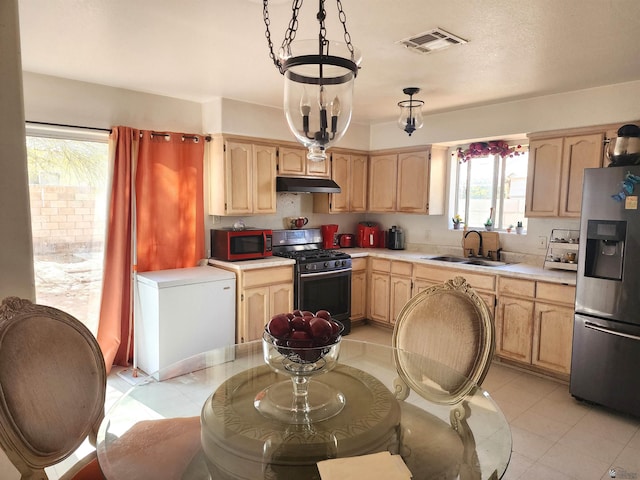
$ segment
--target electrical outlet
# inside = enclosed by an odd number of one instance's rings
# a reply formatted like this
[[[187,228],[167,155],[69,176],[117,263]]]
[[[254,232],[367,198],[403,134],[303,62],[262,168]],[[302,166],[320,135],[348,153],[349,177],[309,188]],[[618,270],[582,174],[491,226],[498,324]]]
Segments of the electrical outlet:
[[[547,247],[547,237],[545,236],[539,236],[538,239],[538,248],[542,249],[546,249]]]

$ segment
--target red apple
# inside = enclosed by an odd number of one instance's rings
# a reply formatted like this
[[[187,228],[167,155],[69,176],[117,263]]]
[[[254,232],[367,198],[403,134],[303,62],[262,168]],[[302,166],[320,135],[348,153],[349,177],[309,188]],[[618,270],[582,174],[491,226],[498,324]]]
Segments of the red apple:
[[[273,336],[277,338],[284,338],[289,335],[290,331],[290,323],[289,319],[286,314],[278,314],[273,316],[267,325],[267,329],[269,333]]]
[[[313,312],[307,310],[303,310],[302,312],[301,310],[301,315],[304,316],[311,316],[311,317],[315,316]]]
[[[332,329],[332,337],[336,336],[341,329],[342,327],[339,323],[333,320],[330,320],[330,322]]]
[[[327,320],[330,320],[331,318],[331,314],[326,310],[320,310],[316,312],[315,316],[318,317],[323,318]]]
[[[292,310],[294,311],[292,312],[294,316],[301,316],[299,317],[303,316],[301,310],[297,309],[296,310]]]
[[[294,348],[306,348],[311,347],[313,342],[311,337],[309,333],[305,331],[300,330],[296,331],[293,331],[290,336],[287,342],[287,346]]]
[[[293,318],[290,323],[291,327],[294,331],[300,330],[309,332],[309,317],[293,317]]]
[[[323,318],[319,317],[313,317],[309,322],[309,330],[312,337],[316,345],[326,345],[330,338],[332,334],[332,328],[331,323],[327,320]]]

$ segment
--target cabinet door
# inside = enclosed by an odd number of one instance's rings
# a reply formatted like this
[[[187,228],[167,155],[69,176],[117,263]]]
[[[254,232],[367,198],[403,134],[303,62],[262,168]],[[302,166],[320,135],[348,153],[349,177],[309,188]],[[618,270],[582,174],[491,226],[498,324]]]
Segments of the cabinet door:
[[[357,320],[365,318],[366,314],[366,271],[354,271],[352,274],[352,278],[351,285],[352,283],[351,300],[351,320]]]
[[[560,182],[562,162],[563,138],[535,140],[530,142],[529,151],[525,213],[525,217],[558,217],[558,206],[560,191]]]
[[[367,208],[367,155],[351,155],[350,160],[350,182],[349,184],[350,212],[365,212]]]
[[[413,292],[412,290],[413,296],[414,296],[430,287],[431,287],[438,284],[438,282],[428,281],[430,280],[419,279],[415,279],[413,287]]]
[[[270,317],[279,313],[285,313],[292,312],[293,308],[293,285],[290,283],[285,283],[283,284],[273,285],[269,287],[270,313]],[[265,324],[270,319],[265,319]]]
[[[531,363],[532,335],[533,325],[534,305],[533,301],[517,299],[508,297],[500,297],[498,307],[498,315],[496,323],[496,354],[503,357],[521,361],[527,363]]]
[[[536,301],[534,323],[532,364],[557,372],[566,374],[570,373],[572,344],[574,313],[573,308],[549,304]]]
[[[258,145],[254,145],[253,185],[253,195],[254,199],[253,212],[259,214],[276,213],[276,164],[277,160],[276,147],[272,146]]]
[[[306,170],[306,175],[316,177],[324,177],[329,178],[331,173],[330,168],[330,162],[328,158],[320,162],[316,162],[306,159],[306,152],[305,150]]]
[[[283,176],[290,175],[294,175],[301,176],[306,174],[306,150],[299,148],[280,147],[279,151],[278,168],[278,174]]]
[[[428,152],[407,153],[398,155],[397,182],[397,199],[396,208],[398,212],[417,213],[426,213],[428,210],[429,188],[428,171],[429,166],[428,157]]]
[[[390,320],[392,324],[395,324],[398,316],[401,310],[411,297],[412,284],[410,278],[395,276],[391,276],[390,281]]]
[[[602,166],[602,158],[604,135],[601,133],[582,136],[568,137],[564,139],[559,215],[565,217],[580,217],[584,172],[584,168],[598,168]]]
[[[270,302],[270,291],[269,287],[257,287],[255,288],[245,289],[243,293],[243,301],[242,316],[239,320],[238,330],[237,335],[239,343],[247,342],[261,338],[264,327],[271,315]]]
[[[245,214],[252,213],[253,209],[253,202],[252,189],[253,146],[248,143],[230,141],[226,143],[225,170],[226,193],[227,195],[225,212],[230,215],[235,214]]]
[[[370,289],[371,295],[369,307],[369,319],[387,323],[389,322],[389,289],[390,275],[382,273],[372,272],[370,279],[371,284]]]
[[[346,212],[350,211],[349,199],[350,187],[350,155],[342,153],[337,153],[332,155],[331,170],[332,179],[341,187],[341,193],[330,194],[330,212]]]
[[[370,212],[394,212],[396,208],[397,166],[397,155],[392,154],[388,155],[375,155],[370,157],[369,164],[368,203]]]

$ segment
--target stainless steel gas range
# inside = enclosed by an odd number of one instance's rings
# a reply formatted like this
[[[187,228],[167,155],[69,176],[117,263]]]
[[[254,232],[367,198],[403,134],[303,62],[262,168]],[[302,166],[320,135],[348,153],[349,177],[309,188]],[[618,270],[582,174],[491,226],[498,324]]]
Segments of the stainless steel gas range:
[[[328,310],[335,319],[343,323],[345,327],[344,334],[349,334],[351,327],[350,315],[351,293],[351,280],[352,268],[350,255],[336,250],[322,249],[322,238],[320,229],[311,228],[295,230],[273,230],[272,243],[273,255],[295,259],[294,290],[294,308],[315,312],[321,309]]]

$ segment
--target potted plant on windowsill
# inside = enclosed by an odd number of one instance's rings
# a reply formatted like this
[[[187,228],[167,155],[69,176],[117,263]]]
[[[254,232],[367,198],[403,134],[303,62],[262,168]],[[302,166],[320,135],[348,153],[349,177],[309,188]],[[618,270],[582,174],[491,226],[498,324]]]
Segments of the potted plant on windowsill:
[[[516,232],[517,234],[521,234],[523,230],[523,228],[522,221],[518,221],[516,227]]]
[[[484,226],[487,232],[488,231],[492,231],[493,229],[493,222],[491,218],[488,218],[485,223]]]
[[[512,233],[510,232],[512,231],[514,227],[513,224],[511,224],[506,228],[506,232],[508,233]]]
[[[452,216],[453,227],[455,230],[459,230],[461,225],[461,224],[465,223],[462,220],[461,216],[458,214],[456,214],[453,218]]]

